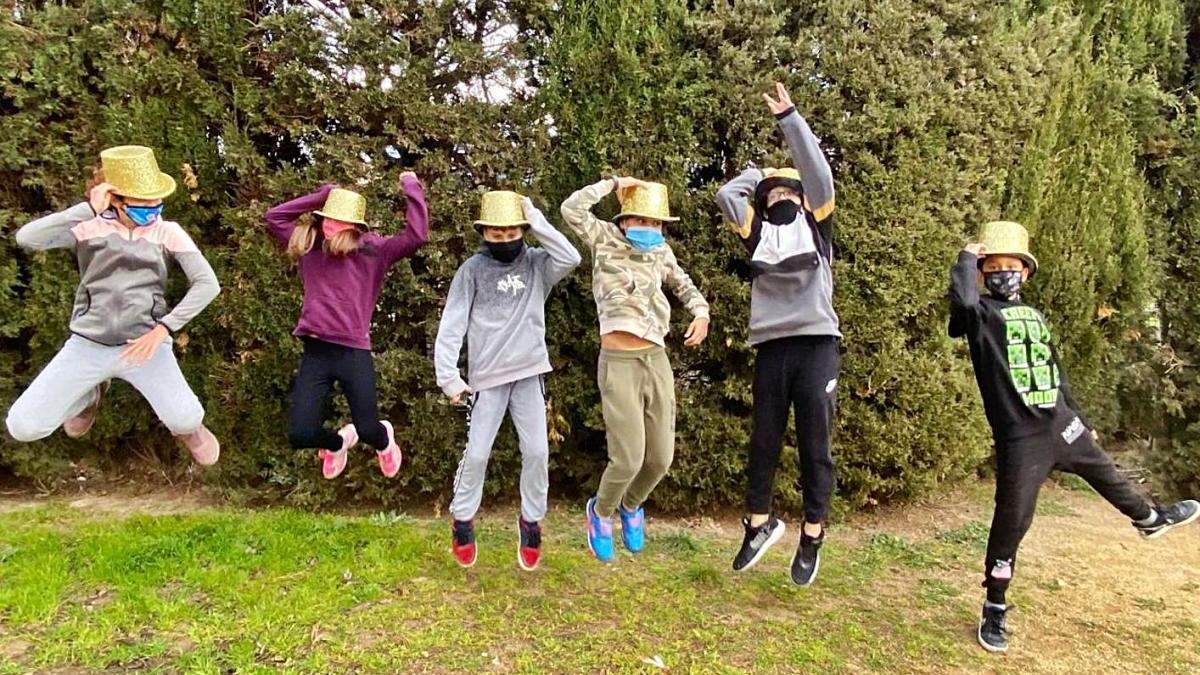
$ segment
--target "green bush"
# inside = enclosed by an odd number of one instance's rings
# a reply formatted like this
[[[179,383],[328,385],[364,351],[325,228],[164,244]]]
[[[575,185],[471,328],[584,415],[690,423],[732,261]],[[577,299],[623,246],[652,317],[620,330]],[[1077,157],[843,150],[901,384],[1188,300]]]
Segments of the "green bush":
[[[1006,215],[1029,223],[1045,268],[1032,293],[1053,323],[1082,397],[1111,428],[1119,411],[1107,403],[1133,353],[1121,340],[1141,322],[1151,278],[1145,228],[1166,213],[1150,210],[1137,144],[1166,111],[1145,103],[1147,92],[1169,100],[1147,65],[1183,54],[1177,3],[1148,3],[1123,14],[1093,16],[1071,1],[997,6],[980,0],[952,0],[935,6],[910,0],[822,0],[791,9],[778,1],[600,3],[570,0],[328,2],[331,17],[288,2],[105,1],[17,4],[0,27],[0,233],[0,367],[14,374],[0,384],[0,405],[6,407],[61,344],[75,278],[69,255],[20,253],[10,235],[29,218],[80,200],[87,171],[103,146],[134,141],[153,145],[164,168],[183,180],[167,211],[194,235],[218,271],[225,292],[178,340],[182,363],[225,447],[222,461],[204,480],[236,493],[312,506],[344,501],[444,503],[464,439],[464,422],[434,387],[431,356],[441,305],[454,270],[479,242],[468,226],[481,188],[513,187],[531,194],[554,223],[561,199],[613,170],[665,181],[682,221],[668,233],[678,256],[713,304],[713,332],[701,350],[684,351],[678,339],[687,318],[678,311],[670,351],[678,380],[679,428],[676,466],[654,499],[662,508],[685,509],[740,502],[749,429],[751,350],[745,345],[749,290],[746,256],[711,204],[715,188],[746,165],[786,162],[779,134],[759,95],[776,78],[785,80],[831,157],[838,186],[836,298],[846,337],[836,452],[843,509],[921,494],[976,469],[987,454],[987,433],[964,348],[945,337],[947,271],[956,251],[984,220]],[[300,347],[289,334],[299,310],[301,286],[289,264],[262,232],[262,211],[325,180],[357,185],[370,199],[372,222],[386,233],[403,226],[396,172],[411,167],[426,181],[434,229],[430,245],[390,273],[373,327],[383,413],[394,421],[407,456],[401,478],[386,482],[360,454],[341,481],[320,480],[313,457],[287,448],[284,410]],[[593,488],[606,460],[594,366],[599,346],[587,262],[552,294],[548,314],[554,430],[564,437],[553,448],[550,477],[560,495],[577,496]],[[120,473],[135,455],[157,457],[175,471],[187,465],[136,393],[118,385],[86,444],[57,436],[29,446],[0,440],[0,462],[15,474],[49,484],[83,468]],[[490,494],[514,495],[520,460],[511,431],[501,432],[488,483]],[[783,507],[798,506],[792,450],[779,483]],[[1122,43],[1110,26],[1142,27]]]

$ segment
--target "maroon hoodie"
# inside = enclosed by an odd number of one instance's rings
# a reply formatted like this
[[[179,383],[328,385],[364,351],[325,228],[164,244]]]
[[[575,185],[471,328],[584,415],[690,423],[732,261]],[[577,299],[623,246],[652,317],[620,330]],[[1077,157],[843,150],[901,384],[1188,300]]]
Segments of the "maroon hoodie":
[[[416,178],[404,177],[401,182],[407,201],[405,230],[396,236],[383,237],[373,232],[363,233],[359,250],[346,256],[331,256],[322,249],[320,236],[310,252],[299,259],[299,270],[304,288],[303,308],[293,335],[314,337],[332,343],[359,349],[371,349],[370,324],[386,272],[392,264],[412,254],[428,241],[428,212],[421,183]],[[335,186],[325,185],[313,193],[275,206],[265,213],[268,232],[286,247],[299,217],[322,207],[328,194]]]

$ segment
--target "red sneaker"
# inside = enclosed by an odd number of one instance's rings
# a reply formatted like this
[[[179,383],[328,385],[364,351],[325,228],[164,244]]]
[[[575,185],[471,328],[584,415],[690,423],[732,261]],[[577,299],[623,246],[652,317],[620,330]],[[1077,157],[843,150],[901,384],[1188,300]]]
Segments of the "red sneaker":
[[[470,568],[475,564],[477,557],[477,549],[474,536],[473,521],[462,521],[454,520],[452,527],[452,552],[459,565],[465,568]]]
[[[522,570],[529,571],[535,570],[539,566],[541,555],[541,533],[540,524],[536,522],[528,522],[519,517],[519,536],[518,563]]]

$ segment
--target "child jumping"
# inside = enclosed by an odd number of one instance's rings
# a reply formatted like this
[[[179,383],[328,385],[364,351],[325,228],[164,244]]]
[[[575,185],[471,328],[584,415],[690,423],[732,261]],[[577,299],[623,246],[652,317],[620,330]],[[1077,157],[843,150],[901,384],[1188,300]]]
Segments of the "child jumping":
[[[632,553],[640,552],[644,544],[644,502],[669,469],[674,455],[675,423],[674,377],[664,344],[669,329],[670,305],[661,287],[665,283],[693,315],[684,344],[697,348],[708,334],[710,306],[677,261],[663,234],[663,223],[679,220],[669,215],[667,186],[627,177],[613,177],[576,191],[560,207],[564,219],[592,251],[593,262],[593,292],[597,307],[601,347],[598,365],[598,378],[607,437],[609,462],[596,493],[586,504],[588,544],[596,558],[604,563],[613,560],[613,515],[620,512],[623,545]],[[599,220],[590,209],[614,189],[623,208],[612,223]]]
[[[824,525],[835,481],[831,450],[840,366],[839,321],[833,307],[832,251],[834,187],[831,169],[812,130],[796,110],[783,84],[776,83],[776,98],[763,94],[769,108],[778,120],[797,169],[748,169],[717,191],[716,200],[720,210],[751,256],[752,273],[749,342],[756,350],[753,390],[753,426],[747,470],[748,481],[744,540],[731,565],[736,572],[753,567],[784,534],[785,524],[771,513],[773,483],[790,412],[794,407],[804,501],[804,522],[789,573],[795,585],[810,586],[818,573]]]
[[[543,375],[552,370],[545,340],[545,303],[553,287],[582,262],[578,251],[545,218],[529,199],[513,192],[495,191],[483,195],[480,219],[474,222],[483,237],[483,247],[463,263],[454,276],[440,323],[435,348],[436,381],[453,405],[468,405],[468,441],[455,477],[453,498],[448,510],[452,516],[452,553],[462,567],[474,566],[477,556],[473,520],[481,504],[486,469],[496,435],[507,411],[517,432],[522,456],[521,499],[517,560],[520,567],[530,572],[539,565],[541,554],[541,522],[547,510],[549,448]],[[468,346],[468,382],[462,379],[458,363],[464,337]],[[531,229],[544,248],[526,247],[522,237]]]
[[[14,403],[6,419],[9,432],[17,441],[28,442],[46,437],[61,425],[68,437],[80,438],[92,428],[111,378],[126,380],[148,400],[158,417],[200,465],[214,465],[219,457],[219,442],[203,424],[205,411],[183,376],[173,352],[171,338],[218,295],[220,288],[213,270],[187,233],[177,223],[163,219],[163,199],[175,191],[175,179],[160,171],[152,149],[140,146],[119,146],[101,152],[100,182],[90,190],[88,201],[24,225],[16,234],[17,244],[26,250],[73,249],[81,272],[70,323],[71,338]],[[189,290],[172,310],[165,298],[169,259],[174,260],[188,277]]]
[[[324,477],[333,480],[345,470],[349,451],[360,439],[377,450],[379,469],[389,479],[397,474],[403,458],[391,423],[378,417],[376,378],[371,350],[370,325],[387,270],[395,263],[412,254],[428,240],[428,213],[422,185],[413,172],[403,172],[399,179],[406,198],[406,226],[404,232],[392,237],[382,237],[367,228],[365,199],[357,193],[327,184],[313,193],[273,207],[265,213],[267,230],[297,263],[304,288],[303,306],[294,334],[303,341],[303,351],[292,393],[288,427],[290,443],[294,449],[318,448]],[[322,407],[335,382],[339,383],[348,403],[353,421],[334,434],[323,426]],[[311,211],[314,217],[306,224],[297,224],[298,219]]]
[[[979,242],[965,246],[951,272],[949,336],[967,338],[975,374],[995,444],[996,478],[995,509],[985,557],[986,598],[977,634],[978,642],[989,652],[1003,652],[1008,649],[1005,593],[1014,575],[1017,548],[1032,523],[1039,489],[1053,469],[1077,474],[1127,517],[1144,538],[1157,538],[1172,528],[1195,521],[1200,513],[1200,503],[1188,499],[1163,508],[1149,503],[1115,467],[1110,457],[1096,444],[1097,434],[1091,430],[1072,397],[1045,320],[1037,310],[1021,301],[1021,287],[1038,269],[1038,261],[1029,251],[1027,230],[1018,223],[994,221],[984,226]],[[981,297],[977,285],[981,281],[989,293]]]

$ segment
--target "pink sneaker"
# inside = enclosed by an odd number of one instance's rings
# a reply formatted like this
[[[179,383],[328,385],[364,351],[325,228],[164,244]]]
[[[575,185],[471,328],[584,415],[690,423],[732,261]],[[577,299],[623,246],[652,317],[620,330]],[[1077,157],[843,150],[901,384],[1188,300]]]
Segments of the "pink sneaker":
[[[385,450],[376,452],[380,469],[383,475],[388,478],[394,477],[398,474],[402,461],[402,453],[395,439],[393,425],[388,421],[385,420],[380,422],[384,427],[387,433],[389,444]]]
[[[353,424],[348,424],[341,428],[338,432],[342,439],[342,447],[337,451],[332,451],[325,449],[320,450],[319,455],[322,461],[322,472],[325,479],[334,479],[341,475],[347,466],[349,449],[358,443],[359,437]]]
[[[202,425],[192,433],[178,436],[179,441],[189,450],[194,460],[202,466],[212,466],[218,461],[220,452],[219,441],[211,431]]]
[[[111,381],[106,381],[95,387],[93,401],[79,414],[65,421],[62,426],[64,432],[69,438],[76,439],[80,438],[87,434],[93,426],[98,414],[100,403],[104,395],[110,387]]]

